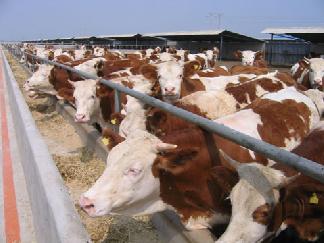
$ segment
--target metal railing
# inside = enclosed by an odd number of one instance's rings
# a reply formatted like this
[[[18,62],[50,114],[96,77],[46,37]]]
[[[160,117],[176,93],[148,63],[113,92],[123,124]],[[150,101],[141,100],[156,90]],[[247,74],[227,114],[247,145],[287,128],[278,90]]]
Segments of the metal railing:
[[[285,150],[237,131],[223,125],[197,115],[147,95],[123,86],[108,80],[100,79],[101,83],[115,89],[117,98],[119,96],[119,92],[123,92],[142,101],[143,102],[151,106],[157,107],[185,120],[200,126],[205,129],[251,150],[261,154],[275,161],[291,167],[306,175],[311,177],[323,183],[324,183],[324,166],[313,161],[307,159]],[[98,79],[97,75],[92,75],[75,69],[62,64],[38,57],[34,55],[27,54],[45,63],[60,67],[75,73],[86,79]],[[16,50],[7,45],[6,46],[13,54],[17,53],[21,50]]]

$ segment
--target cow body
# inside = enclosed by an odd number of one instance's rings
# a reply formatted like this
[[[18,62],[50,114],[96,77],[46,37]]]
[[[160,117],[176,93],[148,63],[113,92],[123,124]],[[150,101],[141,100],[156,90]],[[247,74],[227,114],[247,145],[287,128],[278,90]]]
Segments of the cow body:
[[[93,216],[101,215],[111,212],[118,212],[118,208],[122,208],[120,213],[143,210],[143,208],[161,210],[169,205],[177,211],[189,228],[200,228],[208,226],[210,221],[223,222],[229,219],[230,209],[222,199],[226,197],[237,180],[233,177],[230,181],[224,181],[219,176],[220,170],[214,169],[216,154],[212,148],[216,143],[218,148],[229,151],[231,155],[239,157],[243,163],[253,158],[257,159],[261,157],[237,145],[225,141],[216,135],[209,136],[200,129],[191,127],[188,131],[184,127],[180,131],[168,132],[158,140],[145,131],[141,131],[142,137],[150,137],[151,142],[146,151],[134,154],[138,143],[132,144],[133,134],[115,147],[121,149],[117,158],[107,157],[109,166],[93,187],[88,190],[80,199],[81,206]],[[258,108],[253,106],[241,113],[237,113],[237,117],[230,116],[226,119],[216,121],[255,137],[262,138],[266,141],[275,144],[279,143],[288,149],[300,137],[305,136],[314,119],[317,111],[315,105],[305,96],[296,91],[288,89],[286,96],[281,92],[262,100],[266,103]],[[153,166],[151,173],[160,179],[160,188],[153,189],[151,185],[158,186],[157,182],[150,176],[150,183],[146,183],[145,196],[148,200],[132,197],[125,201],[120,201],[117,205],[112,196],[133,191],[133,187],[129,184],[120,191],[116,189],[112,195],[108,188],[117,188],[117,184],[123,183],[117,178],[112,180],[108,173],[115,173],[122,160],[124,164],[128,163],[128,167],[132,167],[135,161],[141,165],[131,170],[136,177],[136,184],[142,183],[143,173],[147,176],[148,167]],[[281,113],[282,119],[300,120],[296,128],[289,122],[285,125],[281,123],[270,123],[262,118],[269,117],[269,108],[276,109],[279,104],[280,109],[288,111]],[[199,177],[201,184],[192,180],[197,170],[208,175]],[[267,130],[275,127],[281,131],[269,137]],[[181,204],[176,203],[174,196],[182,196]],[[287,96],[296,99],[288,102],[283,101]],[[222,167],[221,174],[227,173],[228,168]],[[283,105],[288,105],[289,109],[283,109]],[[192,188],[194,182],[194,188],[199,188],[198,192]],[[173,191],[177,193],[168,193],[168,190]],[[200,198],[209,199],[203,202]],[[161,199],[157,194],[160,190]],[[197,169],[188,169],[192,166]],[[238,125],[237,119],[242,125]],[[127,178],[127,172],[123,178]],[[137,139],[139,134],[134,135]],[[201,193],[207,194],[202,197]],[[164,153],[158,155],[159,151]],[[261,126],[262,130],[257,129]],[[165,143],[160,144],[161,140]],[[210,175],[211,171],[215,174]],[[148,195],[149,191],[153,194]],[[136,205],[137,209],[132,208]]]

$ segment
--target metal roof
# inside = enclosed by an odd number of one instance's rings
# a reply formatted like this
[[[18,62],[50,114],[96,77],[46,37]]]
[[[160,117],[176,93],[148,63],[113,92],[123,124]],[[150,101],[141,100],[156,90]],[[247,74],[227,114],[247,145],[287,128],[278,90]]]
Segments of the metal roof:
[[[289,35],[298,38],[308,41],[312,42],[317,43],[321,42],[324,43],[324,27],[292,27],[288,28],[268,28],[264,29],[261,33],[269,34],[273,34],[281,36],[284,35]]]
[[[141,39],[150,38],[156,38],[161,37],[169,40],[182,41],[180,40],[205,41],[211,41],[220,40],[220,36],[221,34],[226,41],[252,41],[263,42],[260,40],[255,38],[229,31],[224,29],[218,30],[211,30],[189,31],[163,32],[157,33],[130,34],[118,35],[102,35],[97,37],[105,38],[122,39],[126,39],[143,38]]]

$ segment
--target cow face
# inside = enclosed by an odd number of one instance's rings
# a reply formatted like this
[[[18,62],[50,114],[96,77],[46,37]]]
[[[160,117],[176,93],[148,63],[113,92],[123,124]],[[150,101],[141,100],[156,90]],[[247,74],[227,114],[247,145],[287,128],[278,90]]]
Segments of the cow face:
[[[41,64],[36,72],[28,79],[26,81],[23,86],[26,91],[35,90],[45,89],[46,90],[53,86],[49,83],[49,77],[50,73],[53,68],[51,65],[43,64]]]
[[[95,114],[99,111],[99,100],[96,94],[97,85],[97,81],[89,79],[89,80],[80,81],[76,82],[69,82],[73,85],[74,89],[73,96],[75,100],[76,110],[75,117],[75,121],[78,122],[89,122],[94,115],[98,115],[99,114]]]
[[[244,50],[246,51],[236,51],[235,55],[236,55],[237,58],[241,58],[242,60],[242,65],[247,66],[253,66],[255,60],[257,60],[261,58],[262,54],[260,51],[256,52],[248,50]]]
[[[261,242],[266,236],[268,226],[271,222],[273,215],[274,206],[278,203],[280,195],[279,194],[279,188],[288,183],[288,180],[281,171],[255,163],[240,165],[240,163],[232,160],[232,159],[225,156],[226,160],[231,161],[231,165],[237,168],[240,179],[238,183],[234,186],[230,195],[230,199],[232,204],[232,214],[230,222],[225,232],[217,242],[219,243],[256,242]]]
[[[116,214],[137,215],[157,212],[166,209],[159,197],[159,180],[153,177],[151,170],[153,162],[159,149],[168,149],[168,145],[166,146],[156,137],[144,131],[136,130],[126,140],[120,143],[113,148],[108,155],[107,160],[107,166],[103,174],[90,189],[81,196],[80,201],[81,207],[91,216],[101,216],[107,214]]]
[[[323,86],[324,74],[324,59],[320,58],[313,58],[308,61],[310,61],[309,70],[309,77],[310,83],[312,88],[316,88],[321,87]]]
[[[98,57],[101,57],[105,55],[105,51],[104,48],[96,47],[94,49],[94,55]]]
[[[169,102],[176,100],[180,98],[180,91],[183,73],[183,65],[180,63],[173,61],[170,61],[159,64],[157,69],[158,73],[158,77],[161,89],[163,100]]]

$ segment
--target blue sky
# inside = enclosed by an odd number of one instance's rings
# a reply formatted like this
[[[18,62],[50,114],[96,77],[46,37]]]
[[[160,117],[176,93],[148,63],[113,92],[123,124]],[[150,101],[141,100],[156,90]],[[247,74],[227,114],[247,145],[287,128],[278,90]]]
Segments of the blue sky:
[[[144,33],[189,30],[204,30],[217,29],[219,25],[217,15],[221,14],[221,27],[236,32],[256,37],[269,37],[260,33],[262,29],[269,27],[310,26],[324,26],[324,0],[200,0],[120,0],[27,0],[0,0],[0,40],[15,40],[47,38],[100,35],[111,34]]]

